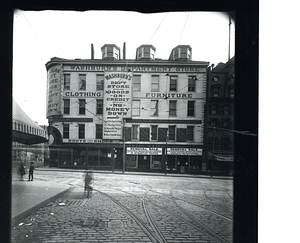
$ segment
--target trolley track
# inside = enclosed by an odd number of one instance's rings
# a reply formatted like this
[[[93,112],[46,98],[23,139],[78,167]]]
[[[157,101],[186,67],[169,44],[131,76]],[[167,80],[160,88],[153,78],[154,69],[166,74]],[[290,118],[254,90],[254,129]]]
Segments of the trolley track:
[[[224,243],[228,242],[227,241],[223,239],[216,234],[199,220],[189,212],[178,204],[175,200],[186,201],[184,202],[189,203],[188,201],[177,198],[172,196],[172,190],[169,195],[160,192],[156,192],[152,190],[147,190],[144,194],[142,199],[138,196],[130,192],[121,190],[122,189],[112,188],[114,189],[138,198],[142,200],[143,204],[144,210],[151,225],[154,230],[155,230],[156,234],[160,236],[160,237],[163,241],[161,242],[166,242],[163,235],[160,231],[149,213],[149,209],[147,208],[147,204],[151,203],[153,206],[159,209],[164,211],[173,216],[176,217],[185,223],[202,232],[213,239],[217,242]],[[147,195],[149,191],[156,193],[162,194],[162,195],[170,197],[174,204],[180,212],[174,213],[174,208],[171,209],[173,210],[168,209],[165,207],[158,204],[152,200],[147,197]],[[216,215],[228,221],[232,222],[232,219],[223,216],[214,212],[212,212]],[[211,211],[204,208],[207,211]],[[195,205],[193,206],[197,206],[199,205]],[[147,189],[142,188],[145,190]]]

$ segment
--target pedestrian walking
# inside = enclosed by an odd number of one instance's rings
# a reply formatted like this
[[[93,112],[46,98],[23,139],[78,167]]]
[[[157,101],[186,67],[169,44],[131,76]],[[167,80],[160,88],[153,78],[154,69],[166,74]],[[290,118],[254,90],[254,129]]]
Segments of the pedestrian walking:
[[[84,183],[85,183],[84,190],[84,194],[86,194],[89,199],[90,194],[92,190],[92,178],[93,180],[91,173],[92,172],[87,171],[85,176]]]
[[[29,169],[29,177],[28,181],[31,181],[29,180],[33,181],[33,174],[34,168],[34,164],[32,161]]]
[[[19,170],[20,180],[23,180],[23,176],[25,175],[25,166],[23,162],[22,161],[19,167]]]

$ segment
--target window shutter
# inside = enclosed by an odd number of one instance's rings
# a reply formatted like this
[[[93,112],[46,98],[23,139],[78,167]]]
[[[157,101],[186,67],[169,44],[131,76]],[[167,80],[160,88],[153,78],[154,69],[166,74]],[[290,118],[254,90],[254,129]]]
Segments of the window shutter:
[[[125,127],[125,141],[131,141],[131,127]]]
[[[149,141],[149,137],[150,129],[148,128],[140,128],[140,141]]]
[[[164,142],[166,141],[166,137],[168,129],[169,128],[158,128],[158,141],[162,141]]]
[[[177,128],[177,137],[176,141],[179,142],[185,142],[187,141],[186,136],[186,129],[184,128]]]

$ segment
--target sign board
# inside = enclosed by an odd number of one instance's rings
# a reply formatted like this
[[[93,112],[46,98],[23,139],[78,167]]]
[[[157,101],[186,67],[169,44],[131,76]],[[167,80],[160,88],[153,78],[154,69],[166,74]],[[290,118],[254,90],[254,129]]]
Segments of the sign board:
[[[63,88],[63,78],[61,65],[56,65],[49,69],[47,73],[47,100],[46,105],[47,103],[47,110],[46,108],[47,113],[47,117],[55,115],[61,115],[62,98]]]
[[[127,155],[162,155],[162,148],[148,147],[127,147]]]
[[[103,139],[122,139],[122,118],[131,118],[132,89],[132,72],[104,72],[104,99],[103,122]]]
[[[202,155],[202,149],[194,148],[167,148],[167,154],[170,155],[192,155],[197,156]]]

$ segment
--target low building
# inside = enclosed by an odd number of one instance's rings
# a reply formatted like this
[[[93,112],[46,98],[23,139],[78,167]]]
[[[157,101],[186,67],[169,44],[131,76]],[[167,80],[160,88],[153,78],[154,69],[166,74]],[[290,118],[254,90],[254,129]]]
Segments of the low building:
[[[47,100],[47,116],[49,124],[50,156],[50,165],[60,167],[73,167],[82,168],[91,167],[95,169],[131,171],[150,171],[163,172],[166,168],[169,172],[188,173],[202,173],[203,130],[204,110],[206,99],[206,74],[208,62],[192,60],[192,48],[187,45],[180,45],[172,49],[171,54],[168,60],[155,58],[155,47],[151,45],[141,45],[136,50],[136,56],[135,60],[120,58],[121,51],[119,47],[113,44],[106,44],[101,48],[102,54],[102,59],[94,59],[94,53],[90,59],[84,60],[78,59],[72,60],[54,57],[45,65],[48,73]],[[125,57],[125,44],[122,56]]]

